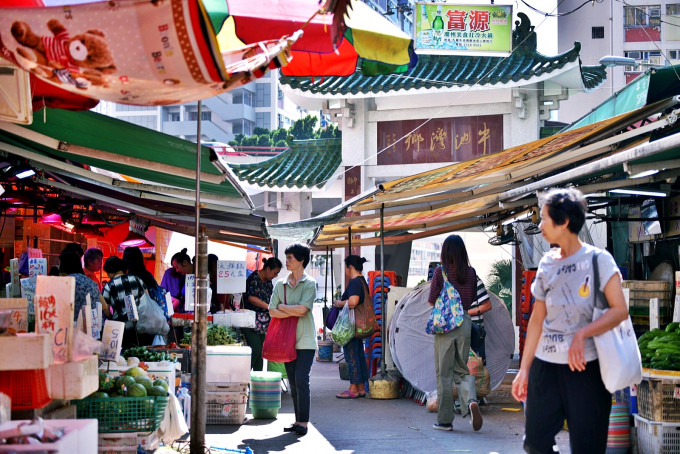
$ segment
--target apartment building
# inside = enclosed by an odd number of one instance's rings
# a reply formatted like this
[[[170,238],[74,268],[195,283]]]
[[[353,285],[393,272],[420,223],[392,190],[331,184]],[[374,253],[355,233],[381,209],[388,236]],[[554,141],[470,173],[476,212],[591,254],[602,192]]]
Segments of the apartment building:
[[[583,65],[595,65],[602,57],[610,55],[633,58],[640,64],[636,66],[620,66],[609,68],[605,87],[586,96],[581,96],[561,102],[558,116],[560,121],[570,122],[579,118],[634,79],[652,65],[676,64],[680,62],[680,0],[672,0],[667,2],[651,0],[603,0],[591,2],[584,5],[582,0],[563,0],[558,7],[558,51],[563,52],[571,48],[575,40],[582,44],[580,55]],[[535,2],[535,6],[540,6],[540,2]]]

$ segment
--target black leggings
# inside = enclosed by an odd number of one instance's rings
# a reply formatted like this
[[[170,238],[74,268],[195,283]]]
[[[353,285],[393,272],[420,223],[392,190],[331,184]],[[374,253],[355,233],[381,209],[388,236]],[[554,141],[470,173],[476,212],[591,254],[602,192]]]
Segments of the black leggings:
[[[293,400],[296,422],[309,422],[310,405],[311,401],[310,380],[311,368],[314,360],[315,350],[297,350],[297,358],[290,362],[285,363],[286,372],[290,383],[291,398]]]

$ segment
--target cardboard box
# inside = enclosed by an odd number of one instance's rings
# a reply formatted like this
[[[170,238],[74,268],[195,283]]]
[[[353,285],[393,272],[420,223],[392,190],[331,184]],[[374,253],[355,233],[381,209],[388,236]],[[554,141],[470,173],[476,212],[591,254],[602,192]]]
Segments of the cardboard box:
[[[99,385],[98,376],[98,357],[93,355],[83,360],[51,365],[48,370],[47,377],[50,396],[54,399],[68,400],[77,399],[81,399],[97,391]]]
[[[206,383],[250,383],[250,374],[251,348],[247,346],[207,346],[206,355]]]
[[[106,454],[115,454],[123,452],[137,452],[137,447],[140,446],[146,451],[152,451],[158,448],[159,440],[155,432],[138,432],[134,433],[111,433],[99,434],[99,441],[98,452]]]
[[[53,430],[64,429],[66,433],[63,437],[54,443],[50,443],[27,445],[0,445],[0,452],[10,452],[14,453],[25,452],[40,452],[45,451],[58,454],[91,454],[97,452],[98,421],[94,419],[58,420],[44,420],[45,427]],[[6,422],[0,426],[0,430],[15,428],[21,423],[30,423],[30,421],[16,420]]]
[[[53,363],[52,334],[20,333],[15,336],[0,336],[0,370],[4,371],[11,370],[24,370],[45,369]]]

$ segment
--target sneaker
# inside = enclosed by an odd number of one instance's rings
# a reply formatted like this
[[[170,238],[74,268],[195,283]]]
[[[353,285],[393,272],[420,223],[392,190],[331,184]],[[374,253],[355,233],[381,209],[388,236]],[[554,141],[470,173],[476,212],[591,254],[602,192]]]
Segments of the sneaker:
[[[437,430],[446,431],[453,431],[453,428],[451,423],[447,424],[442,424],[437,423],[433,424],[433,429]]]
[[[470,421],[472,425],[474,431],[478,431],[481,429],[483,422],[482,416],[477,402],[471,402],[469,405],[469,409],[471,417]]]

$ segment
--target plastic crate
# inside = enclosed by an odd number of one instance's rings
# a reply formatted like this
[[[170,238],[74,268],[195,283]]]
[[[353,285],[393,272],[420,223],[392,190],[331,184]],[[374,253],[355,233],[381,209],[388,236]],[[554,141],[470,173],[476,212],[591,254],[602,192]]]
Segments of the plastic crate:
[[[48,392],[45,369],[38,369],[34,370],[0,371],[0,392],[9,396],[11,400],[11,410],[27,410],[41,408],[48,404],[52,400]]]
[[[90,398],[74,401],[77,407],[77,415],[78,419],[87,418],[93,418],[99,420],[99,433],[149,432],[157,430],[164,416],[169,397],[148,396],[143,397],[95,398]]]
[[[637,435],[638,454],[674,454],[680,452],[680,423],[672,423],[651,421],[636,414],[634,418]]]
[[[680,396],[680,380],[661,380],[644,378],[637,388],[638,396],[638,409],[640,416],[652,421],[663,422],[680,422],[680,400],[675,396]]]
[[[216,424],[239,425],[243,424],[246,419],[246,406],[249,394],[241,392],[205,392],[206,420],[206,424]]]

